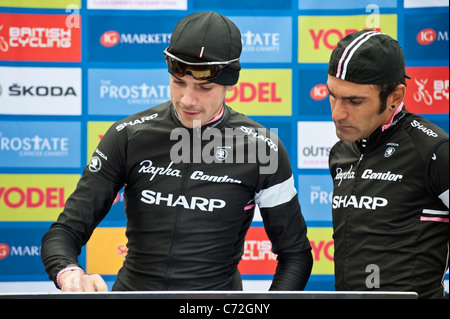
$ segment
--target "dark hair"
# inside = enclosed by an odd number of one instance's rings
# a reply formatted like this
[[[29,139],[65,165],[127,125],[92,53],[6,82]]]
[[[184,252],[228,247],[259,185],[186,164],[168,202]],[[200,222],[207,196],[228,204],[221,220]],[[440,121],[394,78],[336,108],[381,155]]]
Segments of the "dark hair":
[[[379,93],[380,101],[380,105],[379,114],[383,113],[384,111],[387,107],[387,100],[388,96],[394,92],[398,85],[402,84],[406,86],[406,83],[404,79],[402,79],[391,83],[378,85],[374,85],[380,89],[380,95]]]

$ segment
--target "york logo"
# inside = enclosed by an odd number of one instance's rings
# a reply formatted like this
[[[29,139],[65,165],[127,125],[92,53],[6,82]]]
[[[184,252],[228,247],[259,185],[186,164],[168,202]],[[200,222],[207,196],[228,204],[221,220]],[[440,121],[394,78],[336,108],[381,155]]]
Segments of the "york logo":
[[[273,82],[258,82],[260,83],[241,82],[236,86],[232,95],[224,100],[228,103],[236,101],[243,102],[253,102],[255,101],[263,103],[265,102],[269,102],[282,103],[282,98],[277,95],[277,83]]]
[[[311,240],[310,242],[313,253],[314,259],[315,261],[319,262],[322,260],[334,261],[334,241],[332,240],[327,241],[323,240]]]
[[[349,29],[341,30],[334,28],[326,30],[327,29],[321,29],[317,30],[311,29],[309,31],[314,43],[314,50],[320,50],[324,45],[328,49],[332,50],[336,47],[338,42],[347,35],[359,31],[356,29]],[[380,32],[381,28],[375,28],[373,29]]]
[[[111,30],[109,31],[104,32],[100,38],[100,43],[105,47],[111,47],[115,46],[119,43],[120,39],[120,34],[116,31]]]
[[[141,201],[147,204],[161,205],[165,205],[169,207],[183,206],[185,209],[194,210],[198,210],[211,212],[216,209],[220,209],[226,206],[226,202],[222,200],[218,199],[208,199],[206,198],[193,196],[192,198],[188,198],[183,195],[179,195],[176,199],[173,194],[164,195],[159,192],[155,192],[151,190],[144,190],[140,193],[142,194]]]
[[[64,192],[64,188],[48,187],[43,189],[35,187],[28,187],[24,188],[16,187],[0,187],[0,207],[4,205],[10,208],[38,208],[42,207],[49,208],[63,208],[65,199]]]

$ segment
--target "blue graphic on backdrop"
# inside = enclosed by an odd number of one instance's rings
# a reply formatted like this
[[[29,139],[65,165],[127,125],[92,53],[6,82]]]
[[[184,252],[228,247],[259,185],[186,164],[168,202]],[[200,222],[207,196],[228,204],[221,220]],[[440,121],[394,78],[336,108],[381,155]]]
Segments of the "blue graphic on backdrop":
[[[448,63],[449,41],[449,27],[448,14],[422,15],[415,15],[405,15],[405,29],[404,51],[405,59],[410,60],[426,59],[437,60],[446,60]]]
[[[122,115],[127,116],[147,109],[170,100],[169,75],[167,69],[148,69],[144,70],[132,69],[89,69],[88,73],[89,81],[89,114],[102,115]]]
[[[269,130],[278,136],[278,137],[281,141],[283,145],[290,155],[294,155],[290,152],[292,144],[291,137],[292,136],[291,131],[291,122],[279,122],[257,119],[257,122],[264,126]]]
[[[299,97],[298,109],[299,107],[299,114],[306,115],[331,115],[328,90],[326,86],[327,78],[328,78],[327,67],[322,68],[324,69],[302,70],[299,73],[298,87]]]
[[[42,275],[46,277],[40,254],[41,248],[41,239],[49,227],[37,228],[2,228],[0,230],[0,281],[2,276],[21,275]]]
[[[0,167],[80,167],[80,152],[81,146],[80,142],[81,126],[80,122],[0,122]]]
[[[291,0],[234,0],[229,0],[225,1],[221,0],[194,0],[193,7],[196,9],[203,9],[207,10],[220,9],[252,9],[256,10],[267,9],[273,10],[282,9],[291,9]]]
[[[306,9],[321,9],[319,10],[332,9],[336,10],[345,9],[364,9],[368,6],[374,4],[374,0],[347,0],[343,1],[327,0],[323,0],[319,1],[315,0],[299,0],[299,10]],[[376,0],[376,5],[381,8],[397,8],[397,0]]]
[[[299,179],[298,194],[302,209],[302,213],[306,221],[331,221],[332,218],[331,213],[331,208],[333,189],[332,180],[329,175],[299,175]]]
[[[88,49],[89,61],[127,61],[138,62],[153,61],[164,62],[163,50],[169,46],[171,34],[176,24],[179,20],[179,17],[158,17],[104,16],[89,16]]]
[[[241,56],[241,62],[248,63],[266,63],[270,62],[279,63],[288,63],[292,62],[292,17],[229,17],[241,31],[243,48]]]

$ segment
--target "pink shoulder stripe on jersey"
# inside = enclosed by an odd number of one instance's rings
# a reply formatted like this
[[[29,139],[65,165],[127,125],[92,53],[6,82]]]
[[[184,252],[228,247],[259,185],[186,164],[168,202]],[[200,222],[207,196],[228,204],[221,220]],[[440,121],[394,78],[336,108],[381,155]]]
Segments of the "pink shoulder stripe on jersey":
[[[438,222],[449,223],[449,218],[430,217],[427,217],[423,216],[419,219],[422,221],[431,221]]]

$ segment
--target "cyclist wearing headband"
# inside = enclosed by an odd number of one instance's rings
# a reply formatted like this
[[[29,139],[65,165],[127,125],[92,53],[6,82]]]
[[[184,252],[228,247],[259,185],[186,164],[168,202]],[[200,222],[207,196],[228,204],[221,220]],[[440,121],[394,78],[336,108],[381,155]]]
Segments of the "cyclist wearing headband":
[[[41,252],[43,262],[51,280],[64,291],[95,291],[108,289],[100,275],[85,275],[77,259],[82,246],[86,244],[94,229],[107,213],[120,189],[124,187],[125,207],[127,219],[126,231],[128,252],[112,290],[239,290],[243,289],[238,265],[244,253],[245,236],[250,226],[257,205],[264,221],[265,228],[278,262],[270,290],[303,290],[308,280],[312,266],[311,246],[306,235],[306,227],[300,208],[287,152],[277,137],[252,120],[224,105],[225,93],[233,89],[238,80],[240,68],[239,58],[242,48],[240,31],[228,18],[213,12],[191,14],[179,22],[172,35],[170,45],[164,52],[170,75],[171,100],[115,123],[103,137],[74,192],[67,201],[64,210],[43,238]],[[210,146],[211,137],[220,143]],[[196,140],[197,136],[206,136],[208,140]],[[259,153],[270,154],[263,160]],[[229,132],[233,133],[232,139],[226,138]],[[187,141],[179,138],[188,135]]]
[[[355,290],[408,291],[417,292],[420,298],[443,298],[443,279],[448,268],[449,238],[449,143],[448,134],[439,127],[420,117],[407,111],[403,102],[406,90],[405,78],[409,78],[405,71],[405,63],[402,50],[397,41],[387,35],[374,31],[360,31],[349,35],[340,41],[332,53],[329,64],[327,85],[329,90],[332,115],[340,141],[332,148],[329,158],[329,166],[334,184],[332,208],[335,250],[335,290]]]

